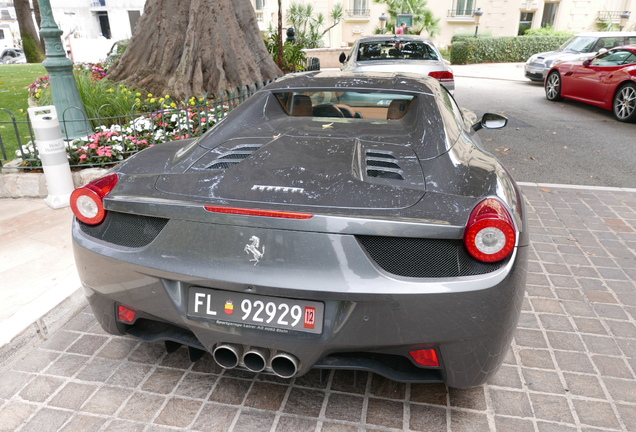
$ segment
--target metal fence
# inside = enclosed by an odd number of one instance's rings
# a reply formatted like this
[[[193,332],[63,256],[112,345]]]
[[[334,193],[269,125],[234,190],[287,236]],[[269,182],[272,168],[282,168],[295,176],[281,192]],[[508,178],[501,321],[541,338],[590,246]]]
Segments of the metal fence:
[[[86,118],[81,122],[87,122],[96,134],[85,139],[74,139],[65,136],[71,168],[107,167],[113,165],[152,144],[174,140],[192,138],[200,136],[228,113],[266,85],[276,80],[270,80],[225,90],[217,97],[187,98],[185,104],[177,107],[163,106],[156,110],[143,112],[138,109],[142,106],[139,102],[133,106],[130,113],[113,116],[99,116],[95,118]],[[29,119],[21,121],[9,110],[0,107],[0,150],[4,161],[10,160],[5,147],[5,139],[11,139],[18,146],[17,154],[10,158],[17,157],[22,158],[22,164],[16,168],[27,171],[41,169],[33,129]],[[118,151],[121,156],[120,160],[107,160],[99,157],[82,159],[81,154],[87,154],[82,148],[88,148],[93,139],[96,143],[100,131],[114,131],[122,131],[118,133],[125,142]],[[309,59],[308,67],[299,72],[320,69],[319,63]],[[60,123],[63,131],[67,129],[63,126],[70,121],[64,119],[64,113],[58,113]],[[109,105],[104,105],[98,110],[98,114],[108,109]]]

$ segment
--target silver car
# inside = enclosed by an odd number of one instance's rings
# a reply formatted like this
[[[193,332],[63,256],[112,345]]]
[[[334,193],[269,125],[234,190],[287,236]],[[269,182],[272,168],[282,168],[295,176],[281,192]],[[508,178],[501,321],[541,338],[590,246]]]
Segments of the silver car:
[[[543,82],[550,69],[556,64],[563,61],[581,61],[592,58],[599,53],[620,45],[636,44],[636,32],[587,32],[578,34],[567,41],[557,51],[544,52],[532,55],[527,61],[524,69],[525,73],[525,77],[533,81],[538,81]]]
[[[290,378],[303,375],[313,368],[371,371],[401,382],[443,382],[459,388],[481,385],[493,375],[506,356],[520,313],[526,280],[529,238],[524,199],[517,185],[497,159],[482,148],[476,130],[502,128],[507,118],[489,112],[475,125],[467,121],[449,93],[436,80],[413,74],[379,74],[324,71],[285,76],[251,96],[199,139],[158,144],[121,163],[106,176],[74,191],[70,200],[75,217],[72,230],[76,264],[86,294],[97,319],[107,332],[165,344],[169,353],[186,345],[193,361],[209,352],[220,367]]]
[[[415,73],[436,78],[453,95],[455,89],[454,74],[447,61],[442,56],[431,40],[423,37],[412,35],[379,35],[360,38],[355,42],[348,55],[343,52],[340,56],[340,61],[343,65],[340,70],[359,72],[402,72]]]

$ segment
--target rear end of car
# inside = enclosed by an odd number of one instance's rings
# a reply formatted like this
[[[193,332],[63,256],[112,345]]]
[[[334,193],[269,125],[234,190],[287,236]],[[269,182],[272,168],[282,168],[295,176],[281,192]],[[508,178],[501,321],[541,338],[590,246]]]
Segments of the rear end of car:
[[[225,140],[209,146],[205,140],[188,144],[168,143],[155,147],[121,165],[108,176],[75,191],[72,200],[76,216],[73,227],[75,257],[82,284],[99,323],[110,333],[132,335],[151,342],[164,342],[169,351],[186,345],[193,361],[208,351],[219,365],[289,378],[306,374],[311,368],[365,370],[402,382],[444,382],[453,387],[469,387],[485,383],[503,361],[519,316],[525,284],[528,236],[521,193],[492,158],[484,154],[466,165],[475,177],[493,179],[485,185],[458,182],[451,172],[463,167],[452,163],[477,150],[464,139],[445,151],[444,134],[430,134],[440,148],[427,156],[408,145],[387,142],[390,135],[409,137],[409,117],[416,109],[393,120],[293,118],[293,112],[277,120],[267,110],[281,110],[272,97],[254,110],[270,120],[258,136],[235,138],[225,134],[231,123],[215,132]],[[295,97],[276,96],[277,100],[294,103]],[[165,173],[156,173],[156,167],[172,165]],[[299,125],[297,129],[284,128],[291,123]]]

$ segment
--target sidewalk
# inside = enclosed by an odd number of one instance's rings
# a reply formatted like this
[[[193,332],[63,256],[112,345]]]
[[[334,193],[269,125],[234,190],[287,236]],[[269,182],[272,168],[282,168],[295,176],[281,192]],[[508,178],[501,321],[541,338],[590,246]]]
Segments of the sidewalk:
[[[193,364],[184,348],[168,355],[162,345],[104,334],[85,304],[75,272],[70,244],[70,210],[51,210],[39,200],[0,200],[0,254],[2,290],[2,332],[3,342],[26,324],[28,329],[6,346],[15,355],[0,357],[0,429],[13,431],[70,430],[86,431],[133,430],[264,432],[333,431],[521,431],[636,431],[636,190],[632,189],[579,187],[521,183],[527,204],[531,238],[528,284],[520,322],[502,368],[488,384],[468,390],[449,389],[439,384],[407,384],[391,382],[374,374],[328,371],[324,377],[317,371],[291,381],[219,369],[208,354]]]
[[[68,314],[78,311],[83,305],[79,280],[76,270],[71,245],[70,227],[72,215],[70,208],[54,210],[47,206],[42,199],[0,199],[0,273],[1,277],[0,302],[0,373],[14,357],[19,358],[25,350],[44,340],[69,318]]]

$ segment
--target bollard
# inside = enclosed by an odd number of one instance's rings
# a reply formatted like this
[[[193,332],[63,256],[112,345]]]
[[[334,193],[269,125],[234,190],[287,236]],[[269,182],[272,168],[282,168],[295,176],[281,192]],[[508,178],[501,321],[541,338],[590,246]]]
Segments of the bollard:
[[[44,203],[55,209],[69,206],[70,195],[74,189],[74,185],[60,126],[56,111],[55,106],[33,107],[28,109],[30,119],[34,130],[38,152],[41,160],[47,185],[48,195]]]

